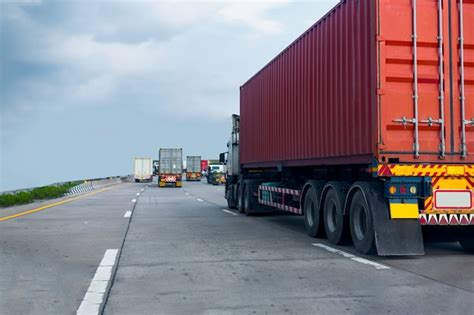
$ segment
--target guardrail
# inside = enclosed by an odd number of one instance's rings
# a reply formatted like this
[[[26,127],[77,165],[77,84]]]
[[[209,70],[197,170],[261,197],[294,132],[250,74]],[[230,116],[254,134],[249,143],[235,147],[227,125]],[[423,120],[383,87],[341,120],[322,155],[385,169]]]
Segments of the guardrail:
[[[64,182],[59,182],[48,185],[43,185],[46,186],[58,186],[70,183],[79,182],[83,182],[77,186],[79,186],[83,184],[90,183],[90,187],[93,189],[97,188],[97,186],[103,186],[103,185],[105,181],[109,181],[111,183],[114,181],[119,181],[117,180],[125,181],[129,181],[131,175],[124,175],[120,176],[115,176],[100,178],[86,179],[66,181]],[[16,193],[32,191],[32,190],[44,186],[37,186],[39,187],[35,187],[13,190],[0,192],[0,195],[5,194],[16,194]]]

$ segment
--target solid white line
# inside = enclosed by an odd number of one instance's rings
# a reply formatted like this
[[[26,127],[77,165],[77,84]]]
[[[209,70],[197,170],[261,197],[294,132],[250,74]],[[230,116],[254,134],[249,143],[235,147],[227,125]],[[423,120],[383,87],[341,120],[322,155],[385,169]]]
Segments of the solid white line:
[[[134,203],[138,200],[136,199],[132,199],[132,201],[130,202]]]
[[[118,249],[107,249],[100,263],[85,295],[76,313],[81,315],[84,314],[90,315],[93,314],[99,314],[100,307],[104,300],[104,295],[107,289],[110,280],[112,275],[112,269],[115,263],[118,253]]]
[[[374,262],[369,260],[340,250],[326,245],[317,243],[313,243],[312,245],[326,250],[333,253],[341,255],[344,257],[360,263],[372,266],[379,270],[386,269],[390,269],[390,267]]]
[[[204,200],[197,198],[197,202],[198,201],[202,202]]]
[[[232,211],[226,209],[222,209],[222,211],[223,211],[230,214],[235,215],[235,216],[239,214],[235,213]]]
[[[132,212],[133,211],[126,211],[123,217],[125,218],[129,218],[131,216]]]

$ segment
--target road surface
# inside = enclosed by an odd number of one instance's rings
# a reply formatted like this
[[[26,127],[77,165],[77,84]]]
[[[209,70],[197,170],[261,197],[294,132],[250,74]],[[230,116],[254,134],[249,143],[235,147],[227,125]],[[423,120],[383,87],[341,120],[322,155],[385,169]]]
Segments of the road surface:
[[[78,311],[89,314],[100,312],[107,314],[293,314],[342,313],[379,314],[383,313],[468,314],[474,311],[474,256],[466,253],[455,243],[427,243],[425,257],[387,258],[359,256],[352,246],[334,247],[324,240],[307,237],[301,217],[280,213],[269,216],[246,217],[226,208],[222,186],[212,186],[203,182],[185,182],[183,188],[157,188],[155,184],[123,183],[105,191],[34,213],[0,222],[0,314],[72,314]],[[7,214],[0,210],[0,218]]]

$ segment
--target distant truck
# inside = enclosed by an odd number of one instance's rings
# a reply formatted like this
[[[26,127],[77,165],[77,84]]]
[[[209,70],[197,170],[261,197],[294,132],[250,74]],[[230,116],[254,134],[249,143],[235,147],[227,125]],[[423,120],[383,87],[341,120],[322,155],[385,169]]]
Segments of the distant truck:
[[[201,156],[187,156],[186,161],[186,180],[189,181],[200,181],[201,179]]]
[[[158,184],[159,187],[164,187],[168,185],[172,185],[176,187],[182,187],[183,160],[182,149],[167,149],[161,148],[159,151],[159,161]]]
[[[147,158],[137,157],[134,160],[134,178],[135,182],[148,181],[152,181],[153,171],[153,163],[151,158]]]
[[[208,164],[209,166],[208,160],[201,160],[201,172],[203,176],[207,176],[207,172]]]
[[[226,181],[225,176],[225,169],[224,165],[220,164],[210,164],[208,167],[207,183],[210,184],[217,185],[221,184],[225,184]]]

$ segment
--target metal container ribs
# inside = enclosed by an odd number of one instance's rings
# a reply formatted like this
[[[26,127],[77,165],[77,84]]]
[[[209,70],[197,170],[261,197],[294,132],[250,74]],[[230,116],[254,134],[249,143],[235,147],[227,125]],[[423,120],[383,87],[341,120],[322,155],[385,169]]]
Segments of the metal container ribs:
[[[241,128],[241,162],[244,167],[322,165],[327,164],[370,164],[375,160],[381,163],[451,163],[468,164],[474,161],[474,0],[435,0],[349,0],[342,1],[243,85],[240,92]]]

